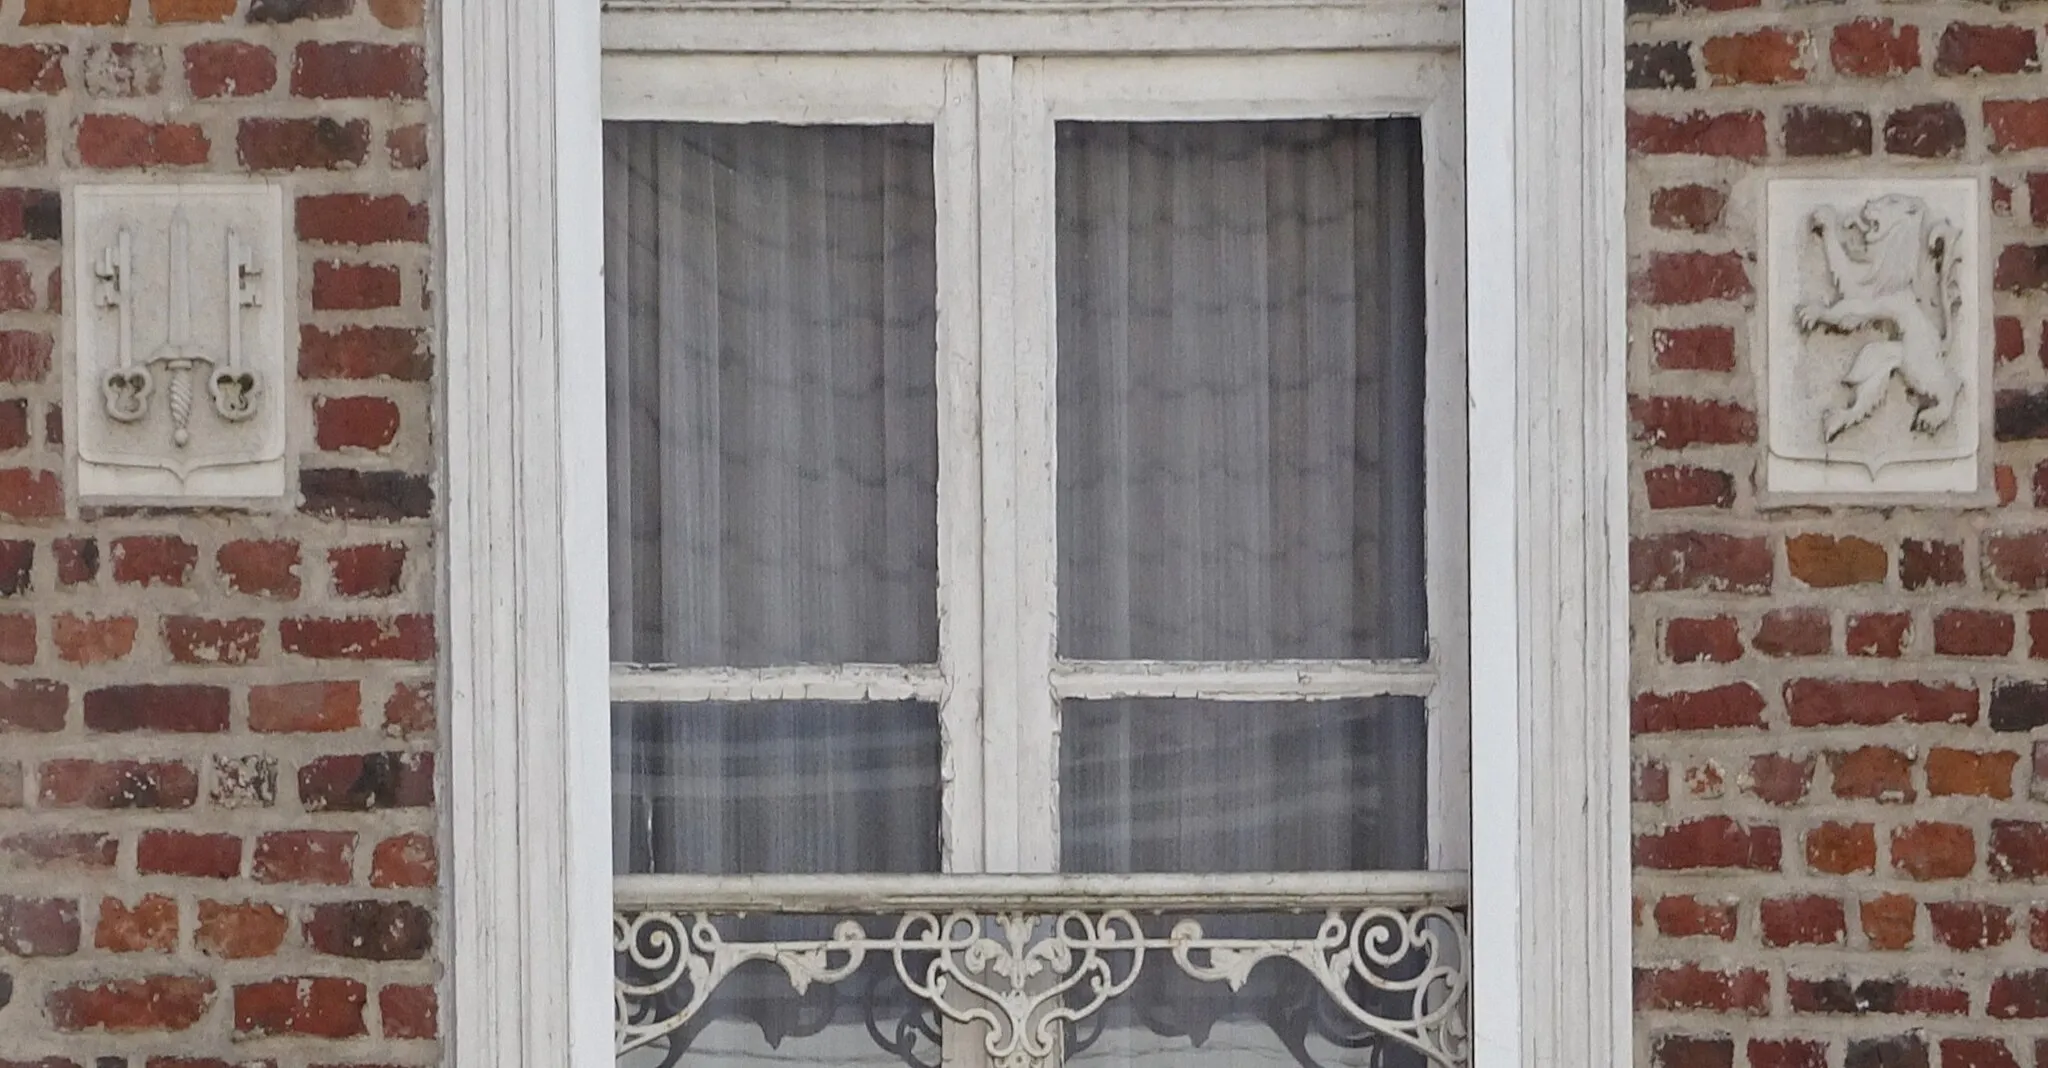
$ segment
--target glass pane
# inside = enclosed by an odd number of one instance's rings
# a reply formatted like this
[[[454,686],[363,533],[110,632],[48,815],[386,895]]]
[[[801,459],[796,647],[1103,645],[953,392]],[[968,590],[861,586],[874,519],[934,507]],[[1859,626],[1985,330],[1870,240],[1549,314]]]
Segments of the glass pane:
[[[799,995],[782,969],[767,960],[743,964],[724,980],[688,1023],[652,1044],[618,1057],[619,1068],[664,1068],[679,1064],[695,1068],[769,1068],[773,1066],[872,1066],[876,1068],[940,1068],[942,1018],[927,1001],[913,996],[901,982],[891,954],[871,953],[854,974],[836,983],[816,983]],[[733,917],[717,917],[716,928],[730,942],[824,941],[847,919],[823,916]],[[689,988],[685,984],[666,999],[635,1005],[628,1021],[651,1023],[685,1003]],[[896,930],[896,917],[863,917],[858,920],[872,937],[886,938]],[[636,975],[629,964],[619,965],[627,981],[645,983],[654,976]],[[905,959],[916,969],[931,955],[911,952]],[[649,953],[658,955],[661,947],[650,944]]]
[[[614,659],[699,666],[853,662],[930,663],[937,657],[935,204],[931,128],[609,123],[605,130],[612,636]]]
[[[1221,123],[1059,123],[1057,137],[1059,650],[1067,657],[1189,659],[1416,657],[1425,654],[1423,392],[1425,290],[1420,123],[1395,119]]]
[[[1224,982],[1197,980],[1173,964],[1166,953],[1151,954],[1132,989],[1107,1003],[1097,1014],[1067,1027],[1064,1064],[1108,1068],[1246,1068],[1252,1066],[1315,1068],[1429,1068],[1430,1062],[1419,1052],[1358,1023],[1307,970],[1290,961],[1270,960],[1253,967],[1244,986],[1234,991]],[[1324,919],[1319,915],[1180,915],[1140,917],[1145,933],[1160,938],[1186,919],[1198,921],[1205,936],[1222,939],[1313,940]],[[1344,989],[1352,1003],[1391,1020],[1410,1020],[1415,1009],[1413,992],[1380,990],[1351,973]],[[1419,947],[1372,973],[1398,986],[1421,975],[1428,965],[1461,965],[1455,958],[1433,959]],[[1207,953],[1196,952],[1195,960],[1208,963]]]
[[[1416,870],[1426,867],[1428,758],[1426,710],[1421,698],[1386,697],[1326,702],[1211,702],[1171,699],[1063,702],[1060,743],[1062,870],[1072,872],[1238,872],[1344,870]]]
[[[931,872],[939,870],[940,738],[936,705],[915,702],[851,705],[810,702],[615,704],[612,711],[615,869],[622,874],[663,873],[738,874],[742,873]]]

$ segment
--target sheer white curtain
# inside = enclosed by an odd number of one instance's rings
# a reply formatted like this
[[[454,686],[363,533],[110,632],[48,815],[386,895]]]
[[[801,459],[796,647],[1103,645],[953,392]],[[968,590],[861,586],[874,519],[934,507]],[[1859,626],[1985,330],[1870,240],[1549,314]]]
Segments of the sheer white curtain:
[[[615,660],[694,666],[936,661],[936,340],[933,171],[929,128],[613,123],[606,130],[612,621]],[[697,704],[619,706],[614,715],[616,853],[622,871],[912,871],[937,869],[937,714],[930,705]]]
[[[1424,295],[1420,133],[1414,120],[1224,123],[1060,123],[1057,136],[1060,653],[1089,659],[1399,658],[1425,654],[1423,409]],[[1419,701],[1223,704],[1177,701],[1068,702],[1063,711],[1063,855],[1068,869],[1216,871],[1416,867],[1422,864],[1426,739]]]

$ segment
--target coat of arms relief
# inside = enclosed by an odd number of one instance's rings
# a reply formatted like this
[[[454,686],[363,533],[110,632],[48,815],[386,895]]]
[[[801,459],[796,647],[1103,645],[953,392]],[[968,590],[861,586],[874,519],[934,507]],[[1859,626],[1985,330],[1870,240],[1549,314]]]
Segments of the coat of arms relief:
[[[1982,457],[1988,371],[1979,276],[1979,182],[1966,179],[1781,180],[1770,183],[1768,198],[1767,448],[1764,487],[1774,494],[1817,497],[1976,493],[1984,488]]]
[[[285,362],[291,267],[284,257],[282,194],[275,185],[253,184],[80,186],[72,192],[72,277],[79,279],[69,408],[75,414],[79,496],[90,501],[162,501],[281,497],[286,490]]]

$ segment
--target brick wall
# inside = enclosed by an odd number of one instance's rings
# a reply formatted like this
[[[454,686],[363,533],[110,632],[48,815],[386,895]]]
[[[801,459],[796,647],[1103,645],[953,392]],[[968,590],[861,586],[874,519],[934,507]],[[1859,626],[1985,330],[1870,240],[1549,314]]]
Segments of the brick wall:
[[[429,114],[424,0],[0,0],[0,1068],[201,1068],[205,1066],[426,1065],[438,1063],[433,544]],[[255,173],[282,178],[295,205],[302,328],[286,391],[301,472],[298,496],[276,514],[176,511],[67,514],[62,438],[63,223],[59,187],[68,181],[162,179]]]
[[[1634,666],[1637,1063],[1675,1068],[2042,1068],[2048,1058],[2048,740],[2048,486],[2048,77],[2042,74],[2048,3],[1629,0],[1629,88]],[[1846,175],[1987,167],[1995,286],[1998,507],[1977,510],[1757,509],[1759,359],[1753,340],[1762,177],[1781,170]]]

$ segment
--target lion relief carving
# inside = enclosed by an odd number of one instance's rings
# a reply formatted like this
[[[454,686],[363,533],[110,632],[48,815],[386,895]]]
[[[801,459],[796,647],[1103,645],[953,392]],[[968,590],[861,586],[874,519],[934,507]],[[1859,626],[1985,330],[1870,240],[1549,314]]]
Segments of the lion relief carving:
[[[1808,232],[1820,242],[1834,298],[1801,303],[1794,310],[1794,321],[1803,336],[1822,331],[1876,335],[1859,348],[1839,384],[1849,392],[1846,403],[1826,407],[1821,414],[1821,440],[1831,443],[1867,420],[1885,402],[1895,375],[1916,407],[1910,426],[1921,435],[1932,435],[1954,420],[1964,380],[1948,359],[1961,304],[1959,232],[1954,224],[1932,211],[1921,197],[1890,193],[1870,199],[1852,213],[1830,205],[1817,206],[1807,217]]]

